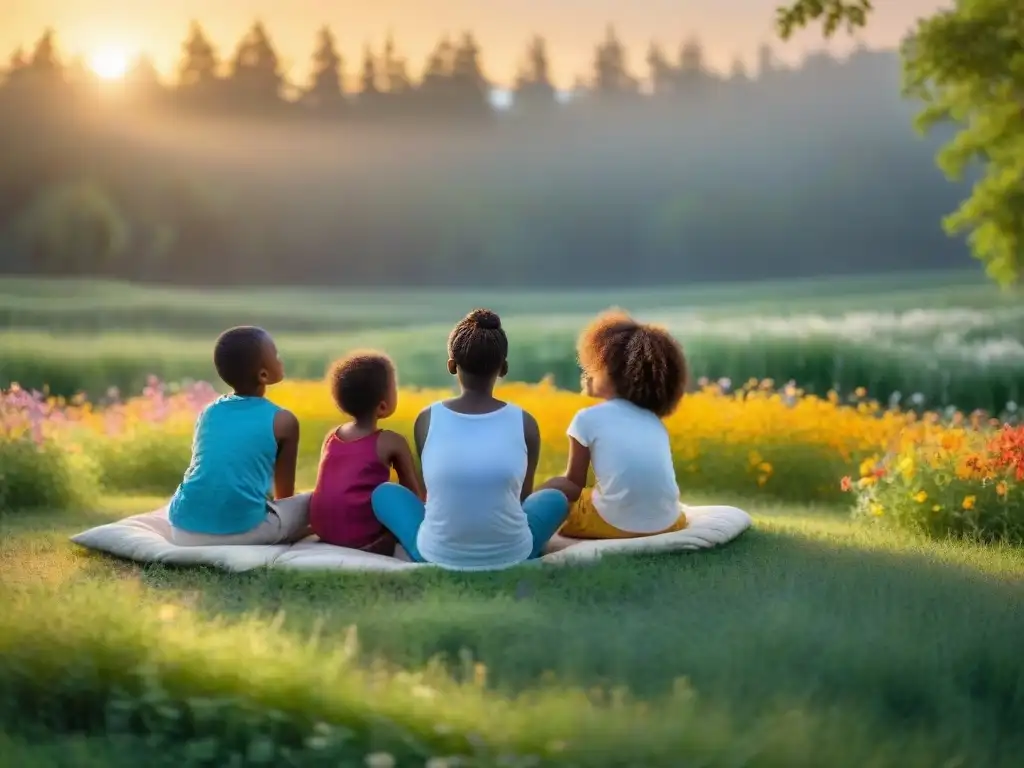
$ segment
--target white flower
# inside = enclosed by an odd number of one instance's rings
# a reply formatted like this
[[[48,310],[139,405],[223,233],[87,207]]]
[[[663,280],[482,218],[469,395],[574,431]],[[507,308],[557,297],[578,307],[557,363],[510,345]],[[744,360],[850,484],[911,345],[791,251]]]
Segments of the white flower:
[[[396,759],[390,753],[382,752],[377,752],[365,756],[365,763],[368,768],[394,768],[396,764]]]

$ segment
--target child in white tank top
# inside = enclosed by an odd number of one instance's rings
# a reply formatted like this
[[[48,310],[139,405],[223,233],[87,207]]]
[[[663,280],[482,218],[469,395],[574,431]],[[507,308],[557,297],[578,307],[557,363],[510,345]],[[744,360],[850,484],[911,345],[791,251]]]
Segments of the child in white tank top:
[[[450,334],[448,345],[448,371],[458,377],[461,393],[456,397],[430,406],[418,415],[414,431],[426,492],[426,504],[400,485],[389,483],[378,487],[371,498],[377,520],[394,533],[412,559],[456,570],[487,570],[509,567],[540,555],[545,544],[563,523],[569,510],[566,496],[555,488],[532,493],[540,451],[540,436],[536,420],[517,406],[495,399],[492,392],[498,378],[507,375],[508,341],[497,314],[480,308],[467,315]]]
[[[559,533],[570,538],[602,539],[638,537],[679,530],[686,527],[686,516],[680,504],[668,433],[661,419],[674,411],[684,395],[687,373],[685,358],[679,344],[665,329],[638,323],[625,313],[613,310],[596,318],[582,333],[577,344],[583,374],[585,394],[605,401],[579,411],[568,426],[569,458],[565,475],[548,481],[543,487],[561,490],[571,502],[569,517]],[[597,483],[593,489],[585,488],[591,466]]]

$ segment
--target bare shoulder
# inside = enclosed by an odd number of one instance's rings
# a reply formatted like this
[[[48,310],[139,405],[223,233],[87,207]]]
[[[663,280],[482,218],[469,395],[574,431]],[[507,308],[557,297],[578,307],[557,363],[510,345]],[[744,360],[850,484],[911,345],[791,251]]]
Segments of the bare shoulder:
[[[431,416],[431,407],[429,406],[421,410],[415,421],[415,428],[417,429],[429,427]]]
[[[525,410],[522,411],[523,417],[524,436],[529,440],[534,439],[539,440],[539,426],[534,416]]]
[[[379,440],[388,448],[392,450],[398,450],[404,448],[408,448],[409,443],[405,436],[397,432],[390,430],[381,430]]]
[[[422,456],[426,441],[431,419],[431,408],[429,405],[419,413],[414,424],[414,437],[417,453]]]
[[[273,423],[275,436],[279,438],[293,437],[299,435],[299,422],[296,416],[290,411],[285,409],[281,409],[276,412]]]
[[[414,424],[414,436],[417,443],[421,443],[425,440],[431,421],[431,408],[426,406],[418,415]]]

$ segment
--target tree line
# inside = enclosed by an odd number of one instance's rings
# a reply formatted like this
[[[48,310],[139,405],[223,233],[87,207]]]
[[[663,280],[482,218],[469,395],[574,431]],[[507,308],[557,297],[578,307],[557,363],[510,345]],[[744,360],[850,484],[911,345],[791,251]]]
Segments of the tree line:
[[[471,31],[440,38],[417,75],[390,33],[380,50],[365,46],[354,74],[339,48],[333,31],[326,25],[317,32],[306,82],[296,83],[288,81],[271,36],[262,22],[255,21],[228,56],[224,58],[198,22],[193,21],[181,46],[181,54],[172,78],[163,78],[149,55],[139,54],[124,76],[128,98],[153,105],[173,102],[175,108],[238,114],[340,116],[345,115],[391,116],[398,110],[467,118],[491,113],[489,95],[492,87],[482,61],[481,48]],[[725,82],[749,82],[751,75],[741,58],[736,58],[727,74],[716,72],[708,65],[702,44],[696,36],[685,40],[674,53],[653,41],[643,56],[646,75],[637,74],[631,67],[630,55],[612,25],[607,28],[604,38],[596,44],[590,73],[578,77],[572,92],[608,102],[640,101],[642,96],[700,98]],[[8,91],[65,84],[84,84],[96,79],[83,61],[61,62],[54,30],[47,28],[29,50],[18,48],[11,56],[3,76]],[[527,43],[511,90],[516,108],[530,111],[555,109],[560,97],[551,75],[547,42],[539,34]],[[759,52],[757,73],[764,76],[779,68],[769,46],[763,46]]]
[[[307,84],[287,84],[268,30],[256,22],[225,62],[197,23],[188,31],[176,77],[166,83],[143,56],[114,95],[91,80],[83,65],[62,60],[54,33],[45,32],[29,52],[12,56],[0,92],[0,272],[96,276],[188,283],[527,285],[567,287],[850,273],[962,266],[966,249],[943,235],[938,223],[964,191],[943,181],[931,162],[939,138],[921,140],[911,131],[912,106],[899,97],[899,60],[895,52],[860,49],[844,60],[814,54],[795,67],[782,67],[766,46],[754,74],[737,65],[725,74],[712,71],[696,38],[684,42],[674,56],[652,45],[644,77],[630,69],[630,54],[611,28],[596,46],[590,74],[580,77],[567,103],[553,85],[543,38],[528,44],[509,110],[493,109],[482,51],[471,33],[440,42],[417,77],[391,39],[378,51],[365,51],[355,89],[346,89],[346,66],[329,29],[320,31]]]

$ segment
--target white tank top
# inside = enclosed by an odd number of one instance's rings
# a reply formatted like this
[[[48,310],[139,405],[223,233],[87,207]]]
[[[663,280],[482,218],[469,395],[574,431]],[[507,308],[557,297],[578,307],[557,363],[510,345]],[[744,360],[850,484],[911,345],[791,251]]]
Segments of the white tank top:
[[[422,470],[427,493],[424,520],[419,530],[417,544],[420,553],[426,561],[454,570],[481,570],[507,567],[526,561],[533,549],[532,537],[520,499],[527,468],[527,457],[522,410],[511,403],[489,414],[473,415],[456,413],[439,402],[431,406],[428,432],[422,453]]]

